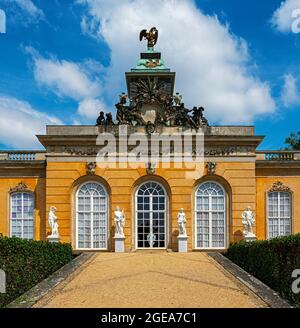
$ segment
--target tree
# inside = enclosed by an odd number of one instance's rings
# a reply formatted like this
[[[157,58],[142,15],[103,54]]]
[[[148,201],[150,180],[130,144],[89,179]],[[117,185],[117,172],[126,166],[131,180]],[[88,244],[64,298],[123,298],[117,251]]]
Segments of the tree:
[[[288,138],[286,138],[285,143],[289,146],[285,149],[290,150],[300,150],[300,132],[299,130],[297,134],[293,132],[292,132]]]

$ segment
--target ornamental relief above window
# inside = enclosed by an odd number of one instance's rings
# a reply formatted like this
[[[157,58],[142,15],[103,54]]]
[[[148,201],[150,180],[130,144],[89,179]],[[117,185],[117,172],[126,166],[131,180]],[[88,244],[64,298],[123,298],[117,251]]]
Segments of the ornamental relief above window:
[[[34,191],[30,190],[26,184],[22,182],[20,182],[17,186],[10,188],[9,193],[24,192],[32,192]]]
[[[274,183],[269,191],[270,192],[291,192],[291,191],[290,187],[289,187],[285,185],[280,181],[278,181]]]

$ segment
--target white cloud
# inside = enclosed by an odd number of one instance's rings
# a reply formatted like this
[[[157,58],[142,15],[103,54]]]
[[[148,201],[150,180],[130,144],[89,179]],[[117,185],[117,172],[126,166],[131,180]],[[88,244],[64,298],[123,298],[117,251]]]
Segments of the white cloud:
[[[76,1],[87,6],[88,12],[84,14],[82,26],[85,33],[93,33],[96,37],[104,39],[107,43],[111,50],[111,62],[106,74],[105,93],[113,98],[123,85],[125,71],[134,66],[140,51],[145,49],[145,43],[139,44],[138,39],[138,34],[141,29],[153,26],[158,27],[160,35],[156,50],[161,50],[167,65],[177,72],[176,92],[178,89],[183,95],[187,106],[202,105],[206,107],[207,111],[206,115],[214,122],[223,123],[250,123],[258,115],[275,112],[275,104],[271,96],[268,84],[259,80],[248,67],[250,60],[245,41],[231,34],[228,27],[221,24],[216,17],[206,16],[198,9],[193,0],[158,0],[154,1],[142,0],[125,0],[121,2],[117,0],[80,0]]]
[[[292,14],[295,9],[300,9],[300,0],[286,0],[282,2],[280,6],[273,14],[271,21],[272,24],[275,29],[282,33],[291,33],[292,31],[292,25],[294,19],[296,19],[292,17]]]
[[[95,32],[99,27],[99,25],[96,20],[90,20],[88,17],[84,16],[83,16],[81,20],[80,27],[81,25],[81,30],[84,35],[87,35],[93,38],[96,38],[96,40],[98,36],[96,32],[96,35]]]
[[[20,8],[24,11],[25,14],[27,14],[27,18],[26,21],[28,21],[32,20],[37,21],[45,18],[45,16],[43,10],[37,7],[32,0],[6,0],[6,1],[14,3]]]
[[[94,76],[103,73],[103,66],[99,63],[90,59],[86,60],[82,63],[76,63],[64,60],[59,60],[53,57],[49,58],[43,58],[33,47],[26,47],[25,51],[31,55],[34,63],[34,73],[35,79],[40,85],[45,87],[55,93],[57,96],[70,98],[78,102],[78,107],[77,112],[81,117],[90,121],[95,121],[99,113],[99,109],[105,109],[106,107],[101,99],[102,87],[100,80]]]
[[[45,134],[45,124],[61,124],[60,120],[32,108],[32,106],[28,103],[6,95],[0,95],[0,111],[1,115],[0,126],[0,143],[16,149],[35,148],[40,148],[42,147],[35,136],[37,134]]]
[[[85,99],[79,103],[78,112],[81,116],[85,117],[91,120],[95,120],[98,116],[100,111],[106,111],[106,106],[103,102],[98,99],[88,98]]]
[[[285,107],[288,107],[300,104],[300,93],[297,87],[297,81],[295,77],[291,74],[286,74],[284,77],[284,85],[282,90],[281,97],[282,102]]]
[[[34,73],[36,81],[40,84],[50,89],[61,97],[69,97],[76,100],[80,100],[87,97],[94,97],[98,95],[100,91],[100,83],[96,80],[90,80],[80,65],[75,63],[64,60],[59,60],[54,58],[48,59],[42,57],[38,55],[33,56],[34,62]]]

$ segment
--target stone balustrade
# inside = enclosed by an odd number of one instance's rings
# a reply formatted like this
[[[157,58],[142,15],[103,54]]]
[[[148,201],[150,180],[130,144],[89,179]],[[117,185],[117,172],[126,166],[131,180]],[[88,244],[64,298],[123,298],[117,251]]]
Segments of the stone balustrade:
[[[257,160],[272,161],[293,161],[300,160],[300,151],[258,151],[257,150],[256,155]]]
[[[45,152],[41,151],[0,151],[0,161],[32,161],[45,160]]]

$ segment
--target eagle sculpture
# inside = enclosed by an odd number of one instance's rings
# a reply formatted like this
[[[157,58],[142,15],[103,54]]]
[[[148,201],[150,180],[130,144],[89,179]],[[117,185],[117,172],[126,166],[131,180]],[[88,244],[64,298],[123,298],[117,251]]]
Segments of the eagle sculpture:
[[[143,41],[141,40],[146,39],[148,42],[148,48],[152,48],[156,45],[158,38],[158,29],[157,31],[156,27],[152,27],[148,33],[146,29],[145,29],[140,32],[140,41]]]

